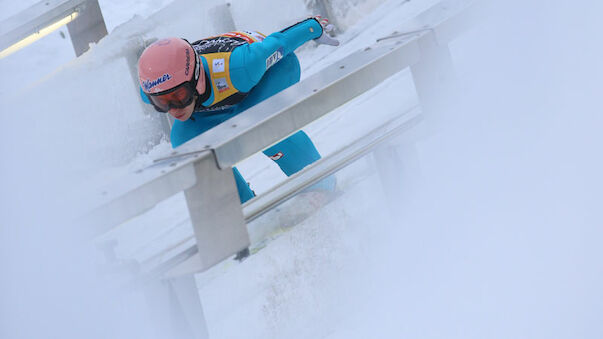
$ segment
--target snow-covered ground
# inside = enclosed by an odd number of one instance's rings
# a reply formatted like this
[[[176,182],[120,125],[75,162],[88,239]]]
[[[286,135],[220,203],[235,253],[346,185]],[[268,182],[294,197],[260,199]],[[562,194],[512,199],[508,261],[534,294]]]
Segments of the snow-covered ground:
[[[232,263],[197,277],[211,338],[395,338],[408,337],[509,338],[601,338],[603,333],[599,315],[603,311],[602,216],[599,208],[603,165],[600,154],[602,119],[598,79],[602,77],[599,15],[603,6],[594,2],[489,2],[480,25],[450,45],[461,89],[460,105],[439,116],[436,132],[400,149],[403,163],[419,165],[418,173],[403,166],[400,177],[406,187],[399,200],[387,201],[370,157],[336,173],[345,194],[241,264]],[[78,261],[68,255],[88,251],[55,222],[29,229],[30,223],[48,217],[41,202],[61,196],[44,197],[43,183],[56,179],[51,169],[62,168],[53,162],[63,158],[59,132],[49,139],[46,134],[18,133],[27,127],[44,133],[45,128],[92,130],[89,134],[119,137],[111,128],[120,120],[103,122],[94,112],[84,120],[58,110],[59,104],[51,102],[49,111],[20,109],[14,103],[1,113],[7,130],[1,141],[3,182],[0,258],[8,279],[0,279],[0,338],[41,337],[62,330],[62,337],[116,337],[140,326],[136,305],[102,302],[103,293],[84,254]],[[376,89],[380,94],[361,98],[306,129],[322,152],[328,153],[366,118],[369,124],[416,103],[408,73],[401,73]],[[325,46],[300,50],[305,76],[386,34],[434,1],[389,0],[351,25],[340,37],[344,45],[332,51]],[[134,225],[120,256],[145,256],[145,247],[167,219],[173,226],[183,221],[183,200],[176,197],[154,210],[155,225],[146,220]],[[267,189],[277,171],[271,162],[258,155],[239,166],[258,192]],[[87,68],[75,65],[70,75],[51,79],[53,86],[74,89],[73,75]],[[93,156],[105,148],[100,137],[89,151]],[[2,68],[9,76],[19,76],[18,67]],[[73,96],[97,97],[83,89],[74,91]],[[126,148],[135,144],[120,139],[116,144]],[[64,89],[46,87],[47,92],[62,94]],[[42,154],[34,143],[49,143]],[[123,153],[116,152],[117,164],[123,163]],[[55,116],[54,121],[37,115]]]

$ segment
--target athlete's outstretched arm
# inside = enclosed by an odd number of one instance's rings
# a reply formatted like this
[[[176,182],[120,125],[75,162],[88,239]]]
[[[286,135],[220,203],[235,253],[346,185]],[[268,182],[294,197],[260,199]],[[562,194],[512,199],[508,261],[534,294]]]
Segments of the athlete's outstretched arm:
[[[306,42],[320,37],[323,33],[323,28],[319,22],[315,18],[310,18],[268,36],[263,41],[245,45],[236,48],[232,53],[230,62],[231,78],[235,87],[242,92],[247,92],[257,84],[268,69],[285,56],[291,53]]]

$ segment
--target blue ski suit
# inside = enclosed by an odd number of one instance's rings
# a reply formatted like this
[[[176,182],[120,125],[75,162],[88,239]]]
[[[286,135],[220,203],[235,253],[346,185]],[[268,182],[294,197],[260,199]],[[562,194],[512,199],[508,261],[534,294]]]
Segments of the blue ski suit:
[[[300,80],[300,66],[294,50],[306,42],[321,36],[322,28],[317,20],[310,18],[266,37],[259,32],[245,31],[230,32],[219,36],[197,41],[191,44],[200,57],[205,72],[207,92],[197,99],[192,118],[186,121],[175,120],[170,137],[173,148],[178,146],[296,83]],[[287,176],[294,174],[322,157],[304,131],[300,131],[262,152],[274,161]],[[256,196],[235,166],[233,170],[241,202],[242,203]],[[334,189],[335,183],[334,177],[319,183],[317,188],[330,190]]]

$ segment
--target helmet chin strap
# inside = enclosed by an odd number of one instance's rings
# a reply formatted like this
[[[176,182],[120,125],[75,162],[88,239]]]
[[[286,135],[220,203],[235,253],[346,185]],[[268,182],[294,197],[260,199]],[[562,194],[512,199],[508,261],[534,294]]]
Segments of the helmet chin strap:
[[[199,80],[200,72],[200,58],[196,50],[193,47],[193,50],[195,54],[196,65],[195,66],[195,78],[197,82]],[[191,46],[192,48],[192,45]]]
[[[181,38],[189,44],[193,50],[195,55],[195,61],[194,84],[194,91],[195,95],[193,103],[196,107],[198,103],[195,101],[199,100],[203,100],[204,97],[208,96],[208,92],[211,86],[208,82],[208,80],[204,72],[203,80],[205,83],[205,89],[204,93],[199,93],[197,90],[198,81],[200,80],[201,76],[201,62],[200,57],[198,53],[189,41],[183,38]],[[194,120],[192,116],[191,115],[191,119]]]
[[[196,79],[194,89],[195,87],[196,99],[199,100],[201,99],[206,100],[208,96],[209,98],[209,93],[211,90],[211,84],[209,79],[202,69],[201,64],[200,56],[198,55],[196,50],[195,49],[196,60],[195,77]],[[199,93],[197,90],[197,86],[199,81],[201,81],[201,80],[205,82],[205,89],[203,93]],[[201,76],[201,72],[203,72],[203,76]]]

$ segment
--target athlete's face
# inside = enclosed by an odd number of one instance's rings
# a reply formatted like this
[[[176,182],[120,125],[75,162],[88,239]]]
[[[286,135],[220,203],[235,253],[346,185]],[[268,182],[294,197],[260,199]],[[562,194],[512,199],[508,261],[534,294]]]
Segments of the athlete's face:
[[[191,117],[194,110],[195,104],[197,98],[195,98],[189,105],[183,108],[172,108],[167,112],[170,114],[176,119],[181,121],[185,121],[189,119]]]
[[[183,121],[187,120],[191,117],[194,110],[196,100],[199,98],[196,95],[191,104],[184,108],[179,109],[175,108],[171,108],[168,112],[170,114],[176,119]],[[204,93],[206,88],[205,83],[206,85],[205,74],[202,64],[200,64],[201,68],[198,81],[197,89],[198,93]]]

